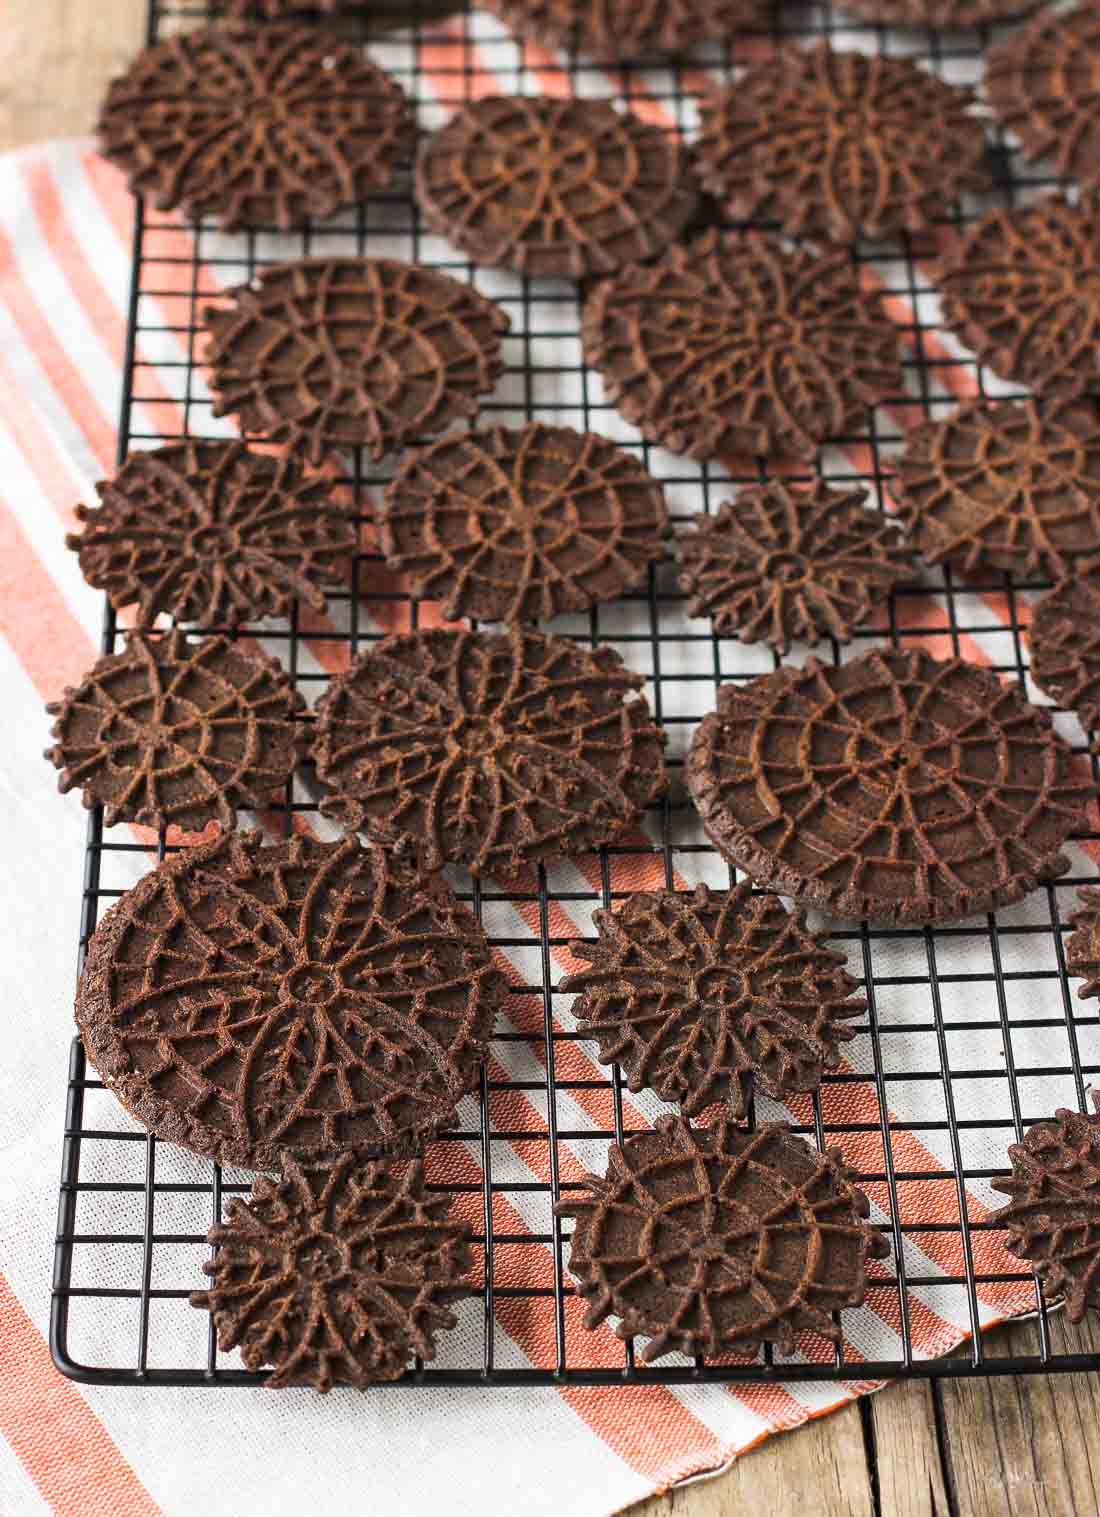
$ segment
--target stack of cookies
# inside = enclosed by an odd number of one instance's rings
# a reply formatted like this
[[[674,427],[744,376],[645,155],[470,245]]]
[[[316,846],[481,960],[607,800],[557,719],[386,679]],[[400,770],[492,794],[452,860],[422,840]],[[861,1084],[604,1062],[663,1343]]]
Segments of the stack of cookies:
[[[596,918],[597,940],[573,945],[584,969],[561,983],[601,1061],[681,1110],[621,1144],[558,1214],[575,1219],[570,1262],[592,1329],[608,1318],[651,1359],[672,1351],[712,1357],[840,1334],[837,1313],[864,1300],[869,1263],[889,1250],[839,1150],[818,1151],[779,1124],[751,1125],[753,1097],[816,1091],[866,1007],[844,962],[798,908],[892,923],[948,922],[1007,905],[1069,868],[1062,849],[1095,795],[1045,713],[983,666],[884,646],[840,664],[777,665],[793,644],[847,643],[923,561],[1059,580],[1036,609],[1035,679],[1100,727],[1100,421],[1096,407],[1100,221],[1091,203],[1054,199],[988,215],[940,257],[944,318],[998,375],[1033,386],[1033,398],[975,404],[911,430],[899,459],[893,519],[819,472],[820,445],[864,429],[874,406],[904,395],[899,328],[860,276],[855,244],[934,234],[960,197],[992,190],[976,97],[901,59],[786,45],[704,102],[692,145],[606,100],[486,96],[418,138],[414,101],[322,15],[354,9],[351,0],[234,0],[222,21],[148,47],[110,87],[99,122],[101,149],[150,203],[237,228],[291,230],[358,204],[408,170],[423,222],[474,264],[581,285],[583,356],[615,408],[650,443],[704,462],[757,459],[761,476],[675,540],[689,614],[776,653],[775,673],[724,685],[692,742],[684,777],[709,838],[744,880],[728,890],[638,892]],[[223,1162],[267,1172],[211,1233],[210,1287],[193,1298],[270,1385],[367,1385],[430,1357],[472,1275],[471,1231],[425,1181],[422,1154],[478,1083],[507,985],[480,924],[443,880],[446,867],[499,878],[621,839],[666,792],[665,736],[619,655],[542,631],[539,623],[638,592],[669,553],[669,514],[661,483],[611,439],[538,420],[516,429],[472,424],[501,377],[508,316],[467,282],[396,258],[323,257],[270,264],[208,309],[203,354],[218,415],[236,419],[244,441],[185,438],[127,458],[69,540],[86,578],[133,619],[124,642],[55,703],[51,762],[106,823],[152,826],[174,851],[104,917],[89,946],[75,1008],[88,1056],[125,1107],[155,1134]],[[307,713],[290,677],[238,629],[351,590],[361,522],[332,484],[332,459],[361,452],[396,468],[372,521],[387,564],[449,624],[374,641]],[[1004,1218],[1012,1247],[1080,1312],[1093,1302],[1100,1134],[1092,1117],[1062,1111],[1014,1148]],[[1100,27],[1087,9],[1038,19],[988,55],[987,103],[1025,146],[1088,185],[1100,178],[1100,135],[1068,130],[1100,61]],[[493,0],[517,35],[610,61],[677,54],[760,23],[759,0]],[[341,842],[237,829],[241,809],[265,820],[307,760]],[[850,0],[851,10],[894,25],[982,24],[1021,8],[1010,0]],[[1070,943],[1070,965],[1100,986],[1100,905],[1089,897]],[[733,236],[703,223],[715,199],[772,230]]]

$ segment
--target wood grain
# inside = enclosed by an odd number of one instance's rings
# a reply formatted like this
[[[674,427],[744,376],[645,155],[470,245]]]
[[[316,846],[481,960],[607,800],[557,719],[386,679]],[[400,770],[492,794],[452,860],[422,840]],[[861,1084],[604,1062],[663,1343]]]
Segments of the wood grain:
[[[689,1485],[630,1508],[628,1517],[733,1517],[752,1512],[760,1517],[874,1517],[874,1507],[858,1404],[851,1404],[825,1417],[814,1420],[795,1431],[770,1438],[737,1461],[728,1471],[712,1480]],[[895,1515],[883,1506],[883,1514]]]
[[[947,1437],[947,1470],[957,1498],[958,1511],[966,1517],[1099,1517],[1097,1489],[1100,1476],[1100,1447],[1094,1461],[1091,1450],[1100,1421],[1100,1376],[1078,1374],[942,1381],[939,1389]],[[1075,1326],[1056,1316],[1050,1321],[1053,1352],[1100,1352],[1100,1325],[1094,1316]],[[989,1335],[988,1347],[994,1355],[1038,1353],[1039,1336],[1036,1324],[1021,1323]]]
[[[769,1439],[716,1479],[694,1484],[630,1509],[633,1517],[730,1517],[748,1511],[769,1517],[894,1517],[1099,1517],[1100,1453],[1094,1462],[1090,1452],[1100,1420],[1100,1374],[946,1381],[935,1391],[924,1382],[893,1387],[870,1398],[866,1416],[875,1455],[877,1494],[869,1470],[863,1416],[855,1404],[788,1434]],[[0,29],[0,150],[44,138],[89,133],[106,83],[141,45],[145,0],[7,0]],[[1100,1352],[1100,1329],[1091,1321],[1076,1328],[1054,1320],[1054,1343],[1071,1351]],[[990,1336],[993,1352],[1036,1352],[1037,1330],[1024,1323]],[[934,1397],[938,1397],[945,1447],[942,1459],[937,1437]]]
[[[144,0],[6,0],[0,24],[0,145],[7,148],[47,138],[88,134],[93,128],[100,100],[109,77],[119,72],[142,41],[144,22]]]
[[[879,1508],[884,1517],[947,1517],[950,1512],[936,1430],[933,1391],[928,1382],[905,1382],[870,1397],[868,1405],[870,1416],[879,1494]]]

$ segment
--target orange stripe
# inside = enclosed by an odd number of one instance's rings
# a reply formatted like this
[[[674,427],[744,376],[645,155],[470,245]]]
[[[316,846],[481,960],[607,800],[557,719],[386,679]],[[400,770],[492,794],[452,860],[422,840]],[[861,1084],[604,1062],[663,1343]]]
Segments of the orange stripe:
[[[615,1453],[639,1473],[653,1479],[662,1467],[689,1447],[693,1459],[722,1459],[727,1451],[720,1438],[683,1406],[666,1387],[615,1387],[608,1391],[559,1386],[559,1392],[576,1413]],[[557,1362],[554,1311],[547,1298],[506,1298],[495,1302],[496,1314],[505,1330],[536,1366],[549,1367]],[[494,1277],[497,1283],[545,1289],[554,1287],[553,1263],[549,1250],[497,1243],[494,1252]],[[606,1324],[591,1334],[580,1325],[583,1305],[578,1297],[568,1298],[566,1333],[570,1342],[569,1359],[605,1367],[622,1365],[624,1348]],[[430,1147],[427,1159],[431,1179],[481,1186],[483,1174],[463,1144]],[[493,1193],[493,1233],[526,1235],[532,1228],[503,1193]],[[481,1194],[456,1196],[455,1209],[481,1231],[483,1226]],[[541,1163],[526,1162],[545,1183],[549,1183],[548,1159]],[[531,1143],[530,1147],[546,1156],[546,1143]]]
[[[101,468],[105,471],[112,467],[115,451],[115,435],[78,368],[56,337],[42,313],[35,295],[19,271],[11,243],[4,232],[0,230],[0,297],[28,346],[38,359],[57,394],[83,433]]]
[[[44,701],[58,698],[64,685],[77,683],[96,653],[87,634],[71,612],[41,564],[6,503],[0,499],[0,629]]]
[[[160,1509],[74,1384],[62,1377],[53,1366],[45,1341],[23,1309],[6,1279],[0,1274],[0,1373],[5,1383],[0,1401],[0,1428],[42,1495],[59,1517],[159,1517]]]
[[[3,406],[4,420],[9,424],[12,440],[64,527],[68,529],[77,525],[74,506],[78,489],[65,463],[65,457],[57,444],[56,437],[42,422],[30,400],[27,389],[4,358],[0,355],[0,379],[4,392]]]
[[[125,317],[116,307],[89,262],[82,256],[77,232],[59,194],[49,166],[43,159],[35,158],[24,163],[22,174],[40,228],[76,301],[84,311],[91,325],[121,370],[124,361],[126,329]],[[170,425],[178,430],[182,427],[183,411],[164,385],[157,370],[151,367],[142,370],[141,385],[143,397],[156,405],[158,415],[163,415]]]

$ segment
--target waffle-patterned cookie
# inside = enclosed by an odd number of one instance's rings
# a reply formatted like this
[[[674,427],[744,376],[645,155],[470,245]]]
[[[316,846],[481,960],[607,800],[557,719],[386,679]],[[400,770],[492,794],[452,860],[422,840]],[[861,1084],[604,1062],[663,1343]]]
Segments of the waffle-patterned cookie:
[[[843,955],[827,947],[824,936],[807,932],[803,916],[789,914],[776,897],[755,893],[746,881],[730,891],[713,892],[701,884],[690,897],[671,891],[633,893],[616,911],[595,911],[597,941],[574,943],[571,951],[589,966],[562,980],[559,990],[579,994],[572,1007],[581,1033],[597,1041],[602,1064],[619,1063],[633,1092],[649,1086],[664,1100],[678,1103],[686,1116],[717,1102],[728,1102],[734,1116],[743,1116],[754,1089],[780,1100],[790,1093],[818,1089],[823,1067],[837,1064],[839,1044],[855,1036],[848,1022],[867,1008],[864,1000],[851,998],[858,984],[845,970]]]
[[[618,1337],[648,1336],[641,1358],[647,1363],[671,1351],[711,1357],[755,1349],[761,1343],[776,1343],[784,1353],[793,1350],[796,1334],[807,1329],[835,1342],[840,1338],[832,1313],[864,1302],[868,1261],[888,1254],[886,1238],[868,1223],[869,1201],[854,1185],[838,1148],[819,1153],[781,1124],[767,1124],[751,1133],[727,1120],[699,1130],[680,1118],[663,1117],[655,1130],[611,1146],[606,1178],[587,1176],[581,1194],[561,1201],[556,1214],[575,1218],[569,1266],[587,1306],[585,1325],[591,1329],[613,1316]]]
[[[696,516],[694,530],[677,538],[683,567],[679,585],[689,595],[688,614],[711,616],[716,634],[735,633],[744,642],[764,641],[783,654],[794,640],[815,644],[828,636],[844,643],[910,571],[911,554],[898,527],[882,514],[865,509],[866,491],[831,490],[821,480],[806,488],[775,481],[743,490],[714,514]]]
[[[417,198],[429,224],[479,263],[507,266],[529,275],[582,276],[609,271],[663,251],[690,219],[698,199],[686,154],[673,134],[599,100],[496,96],[467,104],[421,146],[416,165]]]
[[[941,264],[938,281],[945,323],[1001,378],[1018,381],[1046,394],[1073,391],[1086,384],[1095,385],[1100,374],[1100,288],[1095,275],[1100,256],[1100,205],[1090,200],[1076,205],[1055,196],[1025,206],[991,211],[961,236]]]
[[[786,233],[845,244],[929,230],[964,193],[979,193],[992,188],[985,166],[986,138],[980,121],[972,114],[973,92],[944,82],[905,59],[834,50],[824,44],[812,49],[784,46],[702,106],[696,153],[703,185],[715,195],[730,196],[745,219],[777,220]]]
[[[635,457],[600,436],[536,422],[523,428],[451,433],[426,448],[407,454],[378,511],[382,549],[392,570],[409,576],[413,594],[440,600],[447,620],[465,616],[513,621],[552,617],[615,598],[645,581],[648,566],[664,557],[668,522],[662,487]]]
[[[396,166],[411,157],[416,126],[405,92],[357,47],[310,27],[250,26],[233,23],[176,34],[145,49],[110,86],[97,122],[101,151],[127,175],[132,189],[163,209],[182,206],[189,216],[216,215],[224,227],[272,225],[286,230],[359,201],[390,182]]]
[[[1071,751],[1053,731],[1048,713],[1027,703],[1017,684],[1003,684],[993,672],[960,659],[937,661],[921,650],[880,649],[835,668],[810,662],[719,689],[718,708],[699,725],[686,766],[687,783],[715,847],[761,884],[843,917],[903,922],[949,921],[1012,903],[1070,866],[1061,850],[1073,828],[1082,826],[1097,788],[1075,776]]]
[[[950,561],[966,573],[989,569],[1060,579],[1079,559],[1100,549],[1100,416],[1095,403],[1074,396],[1052,400],[972,401],[945,418],[922,423],[909,432],[897,461],[894,491],[900,513],[922,558],[932,563]]]
[[[450,1305],[467,1292],[462,1279],[472,1265],[468,1226],[449,1217],[449,1197],[426,1188],[421,1165],[360,1164],[347,1154],[331,1165],[301,1164],[284,1155],[279,1180],[257,1176],[249,1199],[230,1198],[225,1220],[209,1231],[218,1253],[201,1267],[210,1278],[208,1289],[191,1294],[192,1306],[211,1312],[222,1352],[239,1348],[246,1368],[272,1367],[264,1383],[269,1388],[303,1385],[323,1393],[338,1385],[364,1386],[399,1378],[414,1355],[425,1361],[435,1358],[435,1337],[457,1323]]]
[[[234,442],[192,439],[129,455],[116,475],[97,484],[100,506],[76,508],[82,530],[65,538],[89,584],[106,591],[116,609],[136,604],[143,624],[152,624],[159,614],[215,627],[289,613],[295,599],[319,611],[325,606],[324,586],[344,580],[358,540],[357,512],[334,503],[332,485],[324,479],[304,477],[295,459],[258,454]]]
[[[199,831],[212,821],[231,829],[239,807],[256,809],[281,798],[299,757],[300,727],[295,718],[303,703],[277,661],[216,636],[192,643],[178,630],[167,633],[131,633],[120,653],[102,656],[77,686],[66,688],[60,701],[49,704],[55,742],[45,755],[60,771],[60,791],[81,788],[85,807],[103,806],[105,825],[131,820],[158,829],[174,824],[185,831]]]
[[[328,792],[320,809],[346,827],[414,856],[429,870],[457,861],[477,875],[563,854],[577,856],[617,837],[639,820],[646,806],[665,789],[664,738],[637,689],[644,682],[607,646],[591,651],[575,643],[515,626],[500,634],[443,629],[390,637],[367,649],[318,701],[313,751],[318,779]]]
[[[221,1161],[256,1169],[277,1168],[285,1152],[302,1161],[330,1162],[346,1151],[369,1156],[412,1153],[453,1120],[457,1101],[474,1086],[505,985],[480,926],[440,880],[419,878],[410,866],[351,840],[325,844],[301,837],[266,847],[260,832],[229,834],[170,857],[121,898],[97,927],[77,992],[76,1017],[90,1059],[125,1108],[156,1135]]]
[[[674,246],[654,264],[630,266],[597,283],[583,310],[582,337],[586,361],[600,372],[609,399],[649,440],[701,460],[736,454],[813,456],[820,441],[864,428],[869,408],[903,389],[898,333],[877,296],[861,290],[846,255],[786,251],[776,242],[753,234],[730,240],[711,230],[687,246]]]
[[[205,318],[212,340],[205,355],[215,396],[214,415],[236,414],[245,430],[297,450],[314,465],[322,463],[327,449],[365,448],[374,460],[397,447],[476,414],[480,397],[491,390],[502,370],[501,339],[509,324],[501,308],[466,285],[438,272],[394,259],[311,259],[266,267],[252,283],[229,292],[227,305],[206,308]]]
[[[990,1221],[1002,1224],[1009,1236],[1005,1247],[1016,1257],[1031,1264],[1050,1297],[1064,1297],[1069,1321],[1079,1322],[1089,1307],[1100,1307],[1100,1120],[1060,1108],[1052,1119],[1036,1123],[1026,1132],[1023,1142],[1009,1146],[1008,1154],[1013,1173],[991,1180],[993,1187],[1012,1198],[1008,1204],[990,1214]]]

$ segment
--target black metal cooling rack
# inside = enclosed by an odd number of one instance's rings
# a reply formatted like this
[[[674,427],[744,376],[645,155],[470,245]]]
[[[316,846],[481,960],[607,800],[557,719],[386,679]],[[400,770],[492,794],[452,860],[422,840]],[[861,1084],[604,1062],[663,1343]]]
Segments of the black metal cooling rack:
[[[863,978],[869,1012],[859,1025],[864,1066],[828,1074],[801,1131],[819,1144],[876,1143],[878,1158],[858,1176],[879,1203],[892,1257],[868,1298],[896,1327],[896,1354],[859,1358],[848,1312],[847,1343],[812,1360],[763,1350],[752,1363],[711,1365],[683,1360],[642,1368],[628,1342],[612,1364],[577,1330],[562,1229],[552,1218],[562,1144],[598,1144],[627,1131],[620,1075],[565,1081],[554,1072],[563,1045],[575,1038],[556,1018],[553,952],[570,941],[552,928],[558,907],[580,915],[620,898],[620,872],[630,858],[651,850],[671,886],[677,865],[697,876],[716,856],[691,828],[692,811],[674,781],[691,726],[709,709],[740,645],[679,624],[674,570],[664,565],[629,603],[638,627],[624,631],[610,608],[594,610],[571,634],[593,641],[609,638],[650,675],[650,702],[670,732],[674,791],[648,818],[651,844],[607,848],[600,857],[599,888],[566,890],[544,868],[522,900],[483,884],[463,892],[488,923],[504,901],[527,908],[530,935],[492,937],[531,966],[530,982],[516,988],[535,1010],[535,1030],[503,1032],[493,1048],[503,1066],[527,1049],[541,1061],[537,1079],[482,1079],[470,1124],[439,1141],[465,1144],[477,1157],[486,1182],[451,1188],[483,1193],[484,1288],[463,1306],[465,1332],[444,1336],[440,1361],[411,1369],[406,1383],[429,1385],[673,1383],[717,1381],[842,1380],[1097,1368],[1100,1356],[1054,1351],[1047,1309],[1027,1272],[983,1273],[976,1262],[986,1224],[967,1193],[1002,1168],[1005,1146],[1059,1104],[1085,1109],[1087,1089],[1100,1067],[1100,1018],[1073,998],[1061,946],[1075,878],[1044,888],[1026,906],[960,926],[910,930],[855,927],[833,933]],[[104,1384],[255,1384],[261,1379],[219,1353],[207,1317],[188,1308],[187,1293],[201,1284],[206,1230],[227,1194],[247,1192],[248,1176],[226,1173],[136,1130],[89,1071],[78,1039],[70,1055],[51,1325],[53,1359],[73,1379]],[[203,434],[210,412],[193,385],[201,317],[199,261],[218,266],[230,244],[206,225],[193,228],[194,251],[185,258],[161,252],[156,239],[179,224],[138,204],[118,453],[179,434],[179,429],[139,430],[134,418],[158,414],[142,349],[170,330],[187,353],[176,383],[185,429]],[[961,587],[948,571],[894,594],[886,627],[857,635],[896,643],[927,636],[913,597],[929,597],[942,610],[942,653],[959,652],[964,636],[986,638],[999,673],[1026,679],[1018,595],[1046,586],[999,577]],[[505,383],[483,410],[528,419],[564,409],[542,399],[549,370],[533,362],[532,346],[543,337],[576,338],[580,303],[572,289],[513,278],[502,300],[513,319]],[[846,44],[921,56],[950,78],[974,70],[989,33],[896,32],[854,24],[829,5],[778,7],[769,37],[844,36]],[[909,241],[878,267],[888,291],[909,301],[914,319],[905,325],[910,418],[951,409],[944,373],[954,366],[972,371],[983,394],[988,375],[936,347],[918,265],[929,250]],[[388,63],[413,95],[455,107],[474,91],[475,59],[469,45],[437,63],[438,0],[410,0],[388,8],[404,17],[405,65]],[[402,185],[339,221],[340,251],[375,252],[379,235],[403,240],[403,256],[473,278],[472,266],[456,255],[429,259],[409,189]],[[682,125],[699,77],[673,69],[656,75],[573,60],[564,71],[576,87],[630,97],[642,86]],[[992,1355],[977,1329],[982,1291],[1013,1283],[1038,1314],[1039,1349],[1032,1355]],[[142,848],[122,828],[105,832],[98,811],[90,820],[84,869],[81,956],[103,906],[120,893],[111,870]],[[716,471],[639,446],[641,456],[665,479],[675,520],[717,505],[729,481]],[[948,1360],[920,1356],[913,1319],[928,1291],[941,1306],[951,1298],[971,1334],[966,1351]],[[399,603],[415,627],[419,608],[401,593],[334,596],[343,629],[320,634],[358,649],[377,633],[370,612]],[[865,434],[844,441],[867,450],[865,470],[827,457],[829,475],[863,482],[880,502],[895,433],[878,414]],[[526,1305],[553,1300],[553,1339],[533,1368],[510,1348],[505,1325]],[[325,679],[302,653],[307,640],[296,616],[262,635],[306,691]],[[483,46],[502,90],[529,84],[519,47],[499,30]],[[1054,181],[1020,171],[1003,138],[990,134],[999,200]],[[577,383],[576,425],[600,431],[615,424],[578,365],[558,369]],[[218,6],[149,0],[148,37],[217,12]],[[568,1092],[604,1091],[611,1122],[572,1129],[561,1109]],[[232,283],[249,277],[266,257],[262,236],[249,232],[232,242]],[[961,1246],[961,1268],[930,1268],[906,1246],[929,1248],[946,1234]],[[359,503],[388,476],[356,457],[345,480]],[[508,1092],[520,1092],[537,1118],[519,1127],[496,1119]],[[902,1133],[940,1151],[943,1168],[912,1167]],[[311,793],[291,787],[281,809],[282,825],[314,808]],[[706,645],[707,672],[680,672],[677,657],[687,644]],[[740,60],[735,44],[699,62],[733,78]],[[510,1143],[539,1156],[544,1181],[506,1159]],[[164,326],[153,309],[171,299],[184,301],[187,320]],[[916,1089],[927,1101],[922,1119],[902,1115],[899,1098]],[[515,1205],[544,1220],[503,1225],[496,1211]],[[867,1095],[867,1122],[845,1117],[844,1097]],[[896,1015],[898,992],[921,999],[921,1015]],[[998,620],[981,599],[981,592],[1003,596],[1008,617]],[[114,650],[117,623],[107,610],[103,647]],[[1020,1045],[1038,1036],[1044,1057],[1025,1057]],[[318,230],[300,238],[300,252],[319,251]],[[913,1212],[914,1185],[935,1207]],[[366,38],[366,21],[338,24]],[[959,1039],[983,1053],[962,1058]]]

